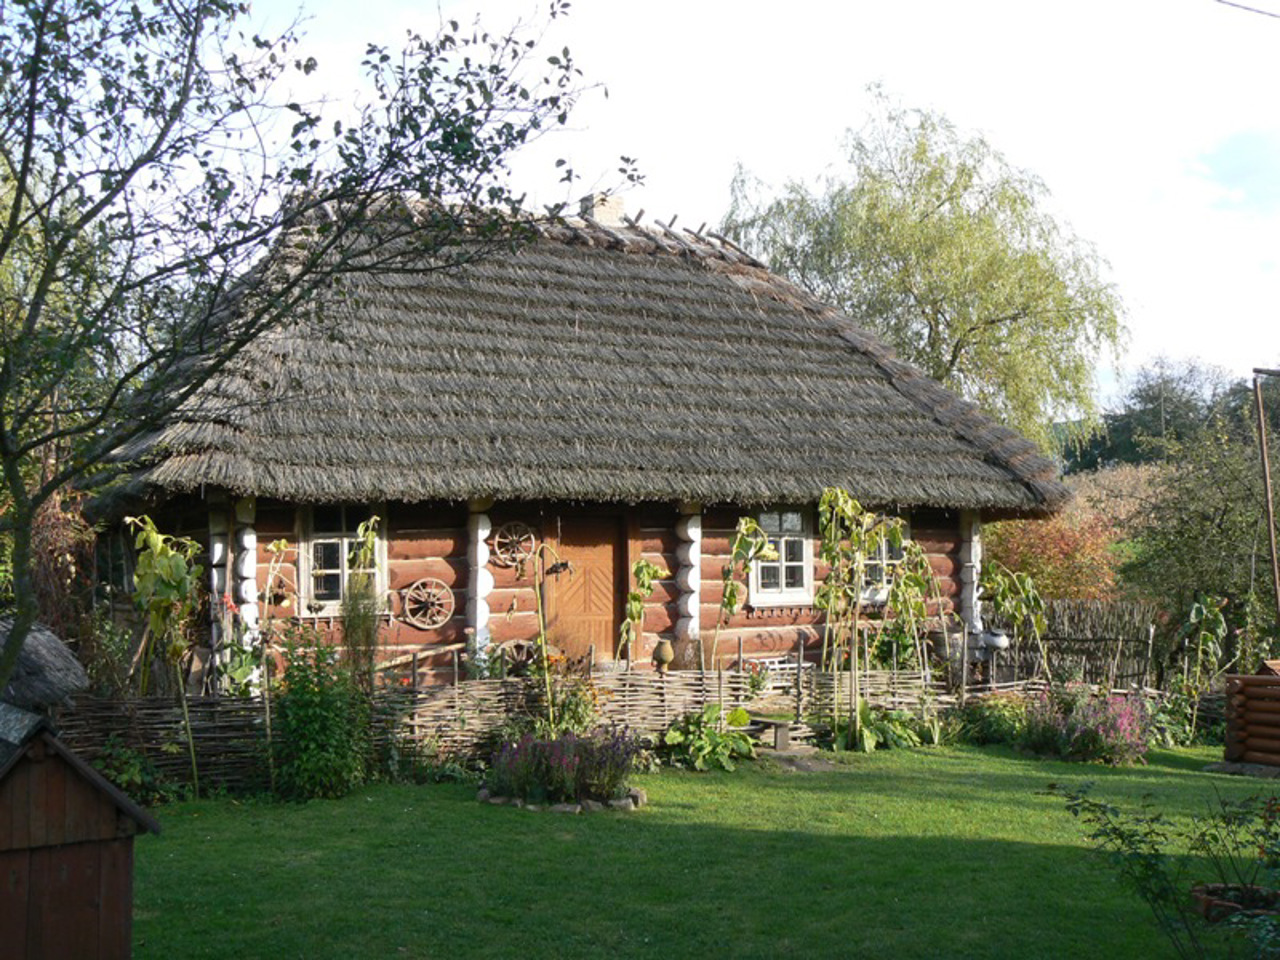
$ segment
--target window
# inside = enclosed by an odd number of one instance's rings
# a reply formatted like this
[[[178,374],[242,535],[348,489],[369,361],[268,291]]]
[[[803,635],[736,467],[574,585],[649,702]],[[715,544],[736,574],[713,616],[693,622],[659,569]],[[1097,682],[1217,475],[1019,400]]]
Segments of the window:
[[[351,574],[365,572],[374,575],[376,586],[381,590],[380,573],[383,566],[384,542],[382,538],[377,539],[372,567],[357,568],[358,528],[378,511],[366,506],[346,505],[317,505],[310,509],[306,546],[302,553],[305,565],[303,582],[307,585],[305,612],[318,616],[336,613],[340,606],[347,579]]]
[[[864,575],[863,599],[873,602],[884,602],[888,597],[889,588],[904,558],[904,545],[909,535],[909,529],[903,519],[900,542],[895,546],[886,535],[880,542],[878,552],[868,557]]]
[[[778,558],[772,561],[754,560],[750,573],[749,598],[753,606],[811,605],[813,599],[813,557],[808,514],[804,511],[779,509],[762,512],[757,519],[761,527],[768,536],[770,544],[777,552]]]

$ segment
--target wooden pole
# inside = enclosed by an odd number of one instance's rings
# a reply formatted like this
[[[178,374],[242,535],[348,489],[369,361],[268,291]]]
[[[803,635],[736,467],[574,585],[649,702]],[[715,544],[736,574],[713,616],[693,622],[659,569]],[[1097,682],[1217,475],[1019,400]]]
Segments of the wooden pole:
[[[723,668],[719,663],[717,657],[717,701],[720,706],[720,718],[718,722],[718,727],[723,733],[724,723],[725,706],[724,695],[724,681]]]
[[[1154,637],[1156,628],[1154,624],[1148,624],[1148,637],[1145,658],[1142,673],[1141,686],[1145,690],[1148,684],[1150,667],[1153,651]]]
[[[456,687],[459,683],[460,676],[459,667],[459,654],[457,650],[453,650],[452,653],[452,662],[453,684]]]
[[[415,695],[419,689],[419,671],[418,654],[415,650],[412,655],[411,663],[412,675],[412,681],[411,686]]]
[[[1277,629],[1280,629],[1280,554],[1277,550],[1277,540],[1273,496],[1268,452],[1266,423],[1264,414],[1261,384],[1261,375],[1280,375],[1280,371],[1254,369],[1254,388],[1259,436],[1259,444],[1261,456],[1266,497],[1269,539],[1272,565],[1274,597],[1277,615]]]

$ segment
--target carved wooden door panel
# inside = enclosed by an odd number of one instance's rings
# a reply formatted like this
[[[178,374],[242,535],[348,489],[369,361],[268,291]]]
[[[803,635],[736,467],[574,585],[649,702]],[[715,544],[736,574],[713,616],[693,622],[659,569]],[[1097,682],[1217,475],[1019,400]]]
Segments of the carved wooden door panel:
[[[582,517],[562,516],[559,521],[559,540],[557,547],[560,559],[569,563],[572,569],[548,579],[548,630],[551,642],[573,658],[586,656],[593,645],[598,660],[612,659],[621,623],[623,600],[620,588],[624,545],[621,522],[615,517]]]

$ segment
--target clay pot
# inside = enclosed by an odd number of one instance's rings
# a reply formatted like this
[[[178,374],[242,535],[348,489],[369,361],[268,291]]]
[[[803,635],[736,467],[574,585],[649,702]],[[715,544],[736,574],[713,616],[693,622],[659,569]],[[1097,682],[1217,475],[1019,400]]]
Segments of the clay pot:
[[[1203,884],[1192,887],[1191,894],[1194,910],[1209,923],[1217,923],[1236,915],[1251,916],[1273,915],[1280,914],[1280,891],[1265,887],[1239,884]]]
[[[654,649],[652,658],[658,672],[665,675],[669,665],[674,660],[674,647],[669,639],[664,638],[659,640]]]

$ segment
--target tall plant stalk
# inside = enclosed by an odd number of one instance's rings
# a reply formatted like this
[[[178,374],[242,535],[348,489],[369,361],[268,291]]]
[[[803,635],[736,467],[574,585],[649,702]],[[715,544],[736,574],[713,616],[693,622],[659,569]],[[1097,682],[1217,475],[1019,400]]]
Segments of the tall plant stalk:
[[[738,521],[731,545],[729,562],[722,567],[722,594],[712,642],[712,663],[718,663],[718,646],[722,624],[727,623],[741,605],[742,585],[740,578],[745,578],[752,563],[756,561],[772,562],[778,559],[778,552],[770,542],[767,534],[753,518],[741,517]],[[699,667],[703,673],[706,669],[705,648],[699,638]]]
[[[144,642],[144,683],[152,649],[159,643],[162,657],[173,665],[178,695],[181,701],[195,793],[199,797],[198,769],[185,685],[182,680],[181,661],[189,649],[187,630],[198,605],[199,585],[204,568],[193,562],[200,546],[190,539],[161,534],[148,516],[126,518],[126,522],[137,531],[135,541],[138,557],[134,576],[135,602],[147,612],[148,620]]]

